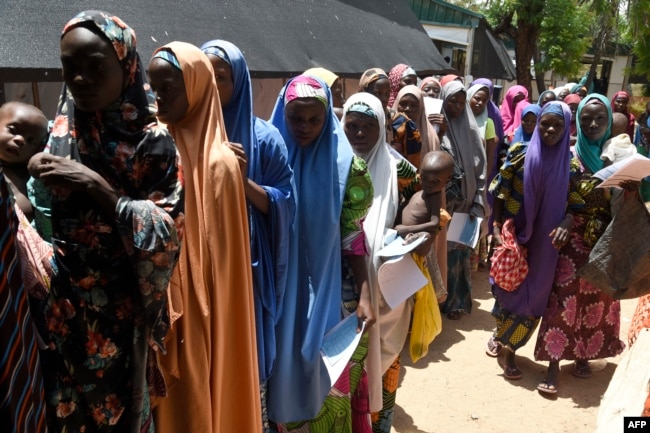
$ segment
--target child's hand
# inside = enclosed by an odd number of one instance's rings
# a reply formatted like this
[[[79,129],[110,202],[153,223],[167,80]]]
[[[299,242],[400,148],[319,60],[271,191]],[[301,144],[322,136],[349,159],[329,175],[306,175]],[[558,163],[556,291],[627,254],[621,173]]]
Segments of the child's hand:
[[[401,224],[394,227],[394,230],[396,230],[398,235],[399,236],[405,239],[406,239],[409,234],[411,234],[410,230],[409,230],[408,226],[402,225]]]

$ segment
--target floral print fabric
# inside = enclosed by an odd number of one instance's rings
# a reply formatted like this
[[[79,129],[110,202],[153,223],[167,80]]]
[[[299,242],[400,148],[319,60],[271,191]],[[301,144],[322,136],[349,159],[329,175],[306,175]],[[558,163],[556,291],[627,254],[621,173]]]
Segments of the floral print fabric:
[[[545,361],[574,360],[587,360],[615,356],[623,351],[625,344],[619,339],[620,321],[620,303],[593,285],[577,277],[574,273],[586,263],[594,243],[602,233],[611,219],[609,208],[610,193],[607,189],[596,188],[591,175],[582,169],[578,172],[572,171],[572,195],[578,194],[584,199],[584,205],[574,210],[574,223],[569,242],[561,249],[553,286],[546,310],[541,322],[535,352],[535,359]],[[580,166],[575,159],[571,164],[572,170]]]
[[[99,113],[85,113],[75,109],[74,101],[64,87],[49,145],[51,154],[71,158],[82,163],[103,177],[120,195],[114,215],[104,215],[90,196],[81,191],[54,189],[52,193],[52,241],[58,273],[53,279],[51,291],[43,306],[41,327],[44,339],[50,350],[43,351],[49,431],[66,433],[128,431],[154,431],[149,404],[147,361],[154,353],[149,346],[163,351],[162,342],[168,326],[167,303],[167,286],[180,249],[174,217],[182,224],[182,183],[175,145],[168,133],[155,124],[153,102],[135,46],[135,34],[118,18],[102,12],[82,12],[65,26],[64,33],[78,25],[91,26],[99,30],[114,47],[125,74],[125,88],[120,99]]]

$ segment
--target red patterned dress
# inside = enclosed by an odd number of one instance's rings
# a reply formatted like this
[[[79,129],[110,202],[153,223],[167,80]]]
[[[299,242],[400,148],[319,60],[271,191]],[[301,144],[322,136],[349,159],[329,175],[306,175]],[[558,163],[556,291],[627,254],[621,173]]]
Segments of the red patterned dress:
[[[594,245],[611,220],[609,189],[595,188],[597,183],[575,157],[571,164],[571,195],[579,194],[585,205],[574,208],[574,225],[569,241],[561,250],[555,274],[555,279],[546,309],[540,325],[535,351],[535,359],[540,361],[583,360],[599,359],[619,355],[626,345],[619,339],[620,323],[620,303],[596,287],[574,274],[585,264]]]

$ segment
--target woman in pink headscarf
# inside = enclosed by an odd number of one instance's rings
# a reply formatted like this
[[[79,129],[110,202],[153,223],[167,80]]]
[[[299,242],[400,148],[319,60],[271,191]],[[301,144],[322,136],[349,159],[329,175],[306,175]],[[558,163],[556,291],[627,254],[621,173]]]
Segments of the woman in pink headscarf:
[[[390,95],[388,103],[388,107],[392,107],[398,93],[404,86],[417,84],[417,74],[413,68],[405,64],[396,64],[390,71],[388,76],[390,84]]]
[[[506,140],[509,142],[508,137],[511,138],[520,123],[521,111],[525,106],[529,104],[528,99],[528,91],[524,86],[516,85],[508,89],[500,109],[501,115],[503,122],[504,135],[506,136]]]

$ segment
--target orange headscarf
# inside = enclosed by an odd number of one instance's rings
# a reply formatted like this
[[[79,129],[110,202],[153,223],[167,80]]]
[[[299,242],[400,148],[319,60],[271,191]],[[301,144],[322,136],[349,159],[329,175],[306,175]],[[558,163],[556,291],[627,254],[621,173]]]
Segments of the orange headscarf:
[[[206,56],[199,48],[187,43],[173,42],[161,48],[173,52],[181,66],[189,107],[183,119],[167,126],[176,141],[183,163],[185,186],[185,233],[179,262],[171,287],[173,312],[182,314],[170,333],[167,355],[162,357],[163,368],[177,380],[176,386],[170,386],[169,396],[161,401],[157,408],[156,428],[158,432],[198,431],[210,433],[242,431],[259,433],[262,427],[258,371],[248,222],[245,196],[238,160],[226,144],[227,140],[219,98],[211,64]]]

